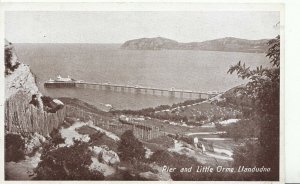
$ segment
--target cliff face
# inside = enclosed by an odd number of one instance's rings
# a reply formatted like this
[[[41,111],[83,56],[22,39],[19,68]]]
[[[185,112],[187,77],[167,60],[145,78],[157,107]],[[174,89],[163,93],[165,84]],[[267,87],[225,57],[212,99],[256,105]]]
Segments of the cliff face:
[[[12,44],[6,41],[5,46],[5,114],[5,129],[7,133],[23,133],[36,132],[41,134],[45,136],[49,134],[54,128],[56,128],[63,122],[64,116],[63,112],[49,113],[45,111],[45,107],[48,105],[44,103],[42,95],[39,91],[34,76],[31,72],[29,66],[21,62],[18,58],[15,50]],[[33,106],[33,96],[35,96],[35,102]]]
[[[249,40],[230,37],[200,42],[181,43],[176,41],[160,37],[155,38],[144,38],[126,41],[121,47],[122,49],[141,50],[161,50],[165,49],[176,50],[198,50],[217,51],[238,52],[261,53],[266,52],[268,39],[256,40]]]
[[[6,41],[5,46],[5,96],[6,100],[9,100],[13,98],[19,91],[27,95],[23,96],[27,98],[23,99],[28,102],[28,104],[31,99],[32,94],[40,94],[40,93],[36,84],[34,75],[31,72],[29,66],[19,61],[18,57],[12,44]]]

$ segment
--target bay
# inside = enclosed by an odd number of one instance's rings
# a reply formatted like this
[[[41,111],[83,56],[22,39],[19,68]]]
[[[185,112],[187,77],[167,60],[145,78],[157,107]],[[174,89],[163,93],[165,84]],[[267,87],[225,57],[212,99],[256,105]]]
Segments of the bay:
[[[241,61],[252,67],[262,65],[267,66],[268,60],[263,53],[220,52],[212,51],[176,50],[125,50],[119,49],[120,44],[14,44],[19,58],[24,63],[30,65],[32,72],[36,75],[38,86],[42,93],[54,97],[69,97],[78,98],[99,107],[104,104],[111,104],[118,109],[138,109],[157,106],[163,104],[170,104],[181,102],[188,99],[188,97],[181,98],[147,94],[124,93],[120,92],[90,89],[48,89],[43,86],[44,82],[50,78],[54,78],[58,75],[65,77],[69,76],[75,79],[91,82],[97,82],[102,83],[107,82],[127,85],[136,85],[168,89],[172,88],[196,91],[224,91],[246,82],[234,75],[227,74],[229,67]]]

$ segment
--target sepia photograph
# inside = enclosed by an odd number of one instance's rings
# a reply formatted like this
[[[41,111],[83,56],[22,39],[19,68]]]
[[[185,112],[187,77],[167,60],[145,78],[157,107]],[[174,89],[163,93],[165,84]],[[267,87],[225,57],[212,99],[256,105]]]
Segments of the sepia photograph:
[[[234,10],[165,11],[161,10],[155,11],[84,11],[79,9],[78,11],[4,11],[5,62],[4,87],[4,159],[5,180],[52,180],[171,181],[280,181],[281,156],[280,151],[281,132],[280,109],[281,101],[280,94],[281,80],[280,59],[282,47],[281,33],[283,33],[282,10]]]

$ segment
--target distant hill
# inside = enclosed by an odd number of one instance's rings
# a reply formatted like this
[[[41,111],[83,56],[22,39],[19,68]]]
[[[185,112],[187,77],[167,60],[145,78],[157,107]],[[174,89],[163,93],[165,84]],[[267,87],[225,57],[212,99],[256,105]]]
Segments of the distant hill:
[[[254,40],[250,40],[231,37],[229,37],[218,39],[199,42],[181,43],[174,40],[169,39],[161,37],[154,38],[143,38],[126,41],[125,43],[121,45],[121,49],[136,50],[162,50],[166,49],[171,50],[198,50],[217,51],[238,52],[261,53],[265,52],[268,46],[267,43],[269,39]]]

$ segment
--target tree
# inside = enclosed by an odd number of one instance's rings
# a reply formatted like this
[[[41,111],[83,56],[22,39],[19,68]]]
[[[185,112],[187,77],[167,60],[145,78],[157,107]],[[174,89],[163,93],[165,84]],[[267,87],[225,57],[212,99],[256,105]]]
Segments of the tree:
[[[253,70],[250,69],[250,67],[247,67],[239,61],[236,65],[230,67],[228,73],[232,74],[233,72],[237,72],[238,77],[244,79],[248,79],[250,80],[244,88],[237,88],[241,95],[251,100],[253,104],[253,110],[257,113],[264,115],[266,114],[275,115],[279,115],[279,96],[280,74],[280,36],[275,37],[277,38],[271,40],[268,42],[269,48],[266,56],[270,58],[270,63],[273,65],[269,68],[264,68],[260,66]]]
[[[21,63],[17,60],[14,60],[13,57],[13,55],[15,55],[13,48],[11,44],[11,43],[7,46],[5,46],[5,75],[7,75],[11,73],[16,69],[17,69],[20,64]]]
[[[124,160],[133,160],[138,159],[136,160],[141,160],[145,158],[145,153],[146,151],[141,142],[136,138],[131,130],[126,130],[121,137],[121,141],[118,148],[119,154],[121,159]]]
[[[249,80],[245,87],[237,88],[237,92],[243,97],[250,99],[251,105],[250,118],[255,121],[259,121],[260,127],[260,137],[259,135],[256,148],[259,149],[256,159],[255,164],[257,166],[271,167],[272,172],[270,174],[268,179],[275,180],[279,179],[279,130],[280,122],[279,124],[280,101],[280,35],[268,42],[269,48],[266,55],[270,60],[271,67],[264,67],[260,66],[255,69],[251,69],[243,64],[239,61],[236,65],[230,67],[228,71],[231,74],[235,72],[237,73],[238,77]],[[243,151],[239,150],[235,150],[235,162],[240,162],[244,160],[241,164],[252,165],[254,161],[244,162],[247,158],[247,155],[252,155],[248,152],[253,152],[254,146],[246,142],[245,147],[239,149],[244,149]]]
[[[103,174],[97,171],[90,171],[89,166],[92,162],[91,158],[92,154],[88,147],[88,144],[79,141],[75,141],[74,145],[68,147],[64,147],[53,149],[53,145],[46,145],[43,150],[42,156],[41,157],[41,161],[36,169],[37,175],[36,180],[103,180],[104,178]]]
[[[24,148],[25,150],[25,142],[20,135],[16,134],[8,134],[6,135],[5,136],[5,161],[8,162],[12,161],[17,162],[21,160],[25,159]]]

